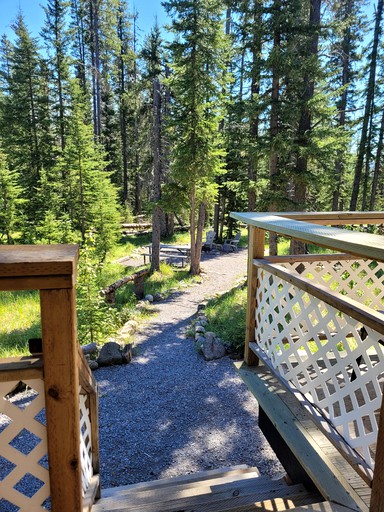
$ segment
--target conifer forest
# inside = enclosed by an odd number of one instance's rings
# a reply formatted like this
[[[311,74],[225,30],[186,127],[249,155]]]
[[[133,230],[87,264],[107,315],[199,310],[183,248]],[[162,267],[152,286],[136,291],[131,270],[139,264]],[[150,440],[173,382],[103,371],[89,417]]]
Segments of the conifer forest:
[[[151,220],[161,234],[171,233],[175,222],[191,226],[192,268],[194,260],[193,246],[201,242],[202,228],[212,226],[220,238],[224,229],[232,229],[229,211],[287,211],[384,210],[384,79],[383,0],[165,0],[162,4],[171,21],[165,28],[155,24],[149,33],[138,37],[139,15],[126,0],[46,0],[44,23],[37,38],[32,36],[22,12],[16,15],[12,28],[14,37],[2,36],[0,46],[0,243],[82,243],[92,231],[101,260],[119,235],[120,223],[141,215]]]

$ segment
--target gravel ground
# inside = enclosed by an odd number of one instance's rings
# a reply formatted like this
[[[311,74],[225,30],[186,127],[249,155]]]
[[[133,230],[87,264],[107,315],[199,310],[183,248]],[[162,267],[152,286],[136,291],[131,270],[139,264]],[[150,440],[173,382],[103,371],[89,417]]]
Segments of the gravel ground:
[[[246,250],[240,250],[236,253],[216,253],[203,256],[202,266],[204,273],[203,283],[188,288],[156,304],[157,313],[137,334],[138,353],[130,365],[98,369],[95,373],[99,386],[100,398],[99,402],[101,478],[103,488],[186,474],[202,470],[245,464],[258,467],[261,473],[275,476],[282,473],[283,469],[257,426],[257,402],[236,374],[231,360],[226,358],[213,362],[205,362],[196,350],[192,339],[184,334],[203,299],[229,289],[235,281],[246,273]]]

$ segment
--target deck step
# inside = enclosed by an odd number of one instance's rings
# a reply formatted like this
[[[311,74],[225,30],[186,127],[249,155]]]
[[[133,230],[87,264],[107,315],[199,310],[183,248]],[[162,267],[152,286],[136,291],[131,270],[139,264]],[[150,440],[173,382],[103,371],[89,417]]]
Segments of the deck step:
[[[238,512],[291,510],[296,507],[319,502],[322,498],[316,493],[308,493],[302,485],[287,485],[284,479],[273,480],[264,476],[260,476],[256,468],[239,468],[225,471],[210,471],[176,478],[109,489],[102,492],[102,498],[92,507],[92,512]]]

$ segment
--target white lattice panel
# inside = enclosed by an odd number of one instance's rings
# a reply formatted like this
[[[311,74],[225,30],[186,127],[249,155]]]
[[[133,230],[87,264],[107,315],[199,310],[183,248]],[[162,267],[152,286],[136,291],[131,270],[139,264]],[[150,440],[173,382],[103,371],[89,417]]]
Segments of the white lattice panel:
[[[27,512],[46,512],[49,508],[49,474],[47,466],[47,438],[45,422],[45,410],[44,385],[42,380],[36,379],[23,381],[30,389],[26,392],[10,396],[10,392],[14,390],[19,381],[0,383],[0,511],[16,510]]]
[[[377,421],[382,399],[381,385],[384,373],[384,356],[381,341],[382,335],[368,328],[362,331],[361,326],[357,321],[287,282],[259,268],[258,307],[256,313],[256,342],[270,360],[276,371],[286,380],[297,388],[331,423],[352,448],[363,457],[370,468],[374,465],[374,452],[378,429]]]
[[[384,310],[384,272],[382,266],[378,262],[370,260],[341,260],[325,261],[285,262],[280,264],[288,269],[293,269],[298,273],[314,282],[328,287],[332,290],[347,296],[365,305],[377,310]]]
[[[93,475],[92,454],[90,411],[88,405],[88,396],[80,394],[80,444],[82,476],[82,482],[83,496],[87,490]]]

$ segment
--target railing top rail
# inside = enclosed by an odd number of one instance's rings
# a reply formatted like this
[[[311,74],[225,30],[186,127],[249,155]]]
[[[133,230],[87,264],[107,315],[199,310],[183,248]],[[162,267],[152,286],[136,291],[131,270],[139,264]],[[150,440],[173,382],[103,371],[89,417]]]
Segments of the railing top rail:
[[[46,276],[71,275],[76,272],[78,249],[78,245],[32,245],[0,246],[0,278],[5,277]]]
[[[230,216],[244,223],[261,229],[290,237],[338,251],[342,251],[351,254],[360,256],[379,261],[384,261],[384,237],[380,235],[356,232],[328,226],[321,225],[321,226],[301,220],[296,220],[287,216],[292,214],[283,214],[285,217],[272,213],[241,213],[233,212]],[[356,224],[357,214],[350,214],[349,219],[345,224]],[[299,217],[305,214],[294,214]],[[383,221],[384,221],[384,213],[381,213]],[[373,215],[379,215],[378,212]],[[369,223],[367,219],[365,222]]]

